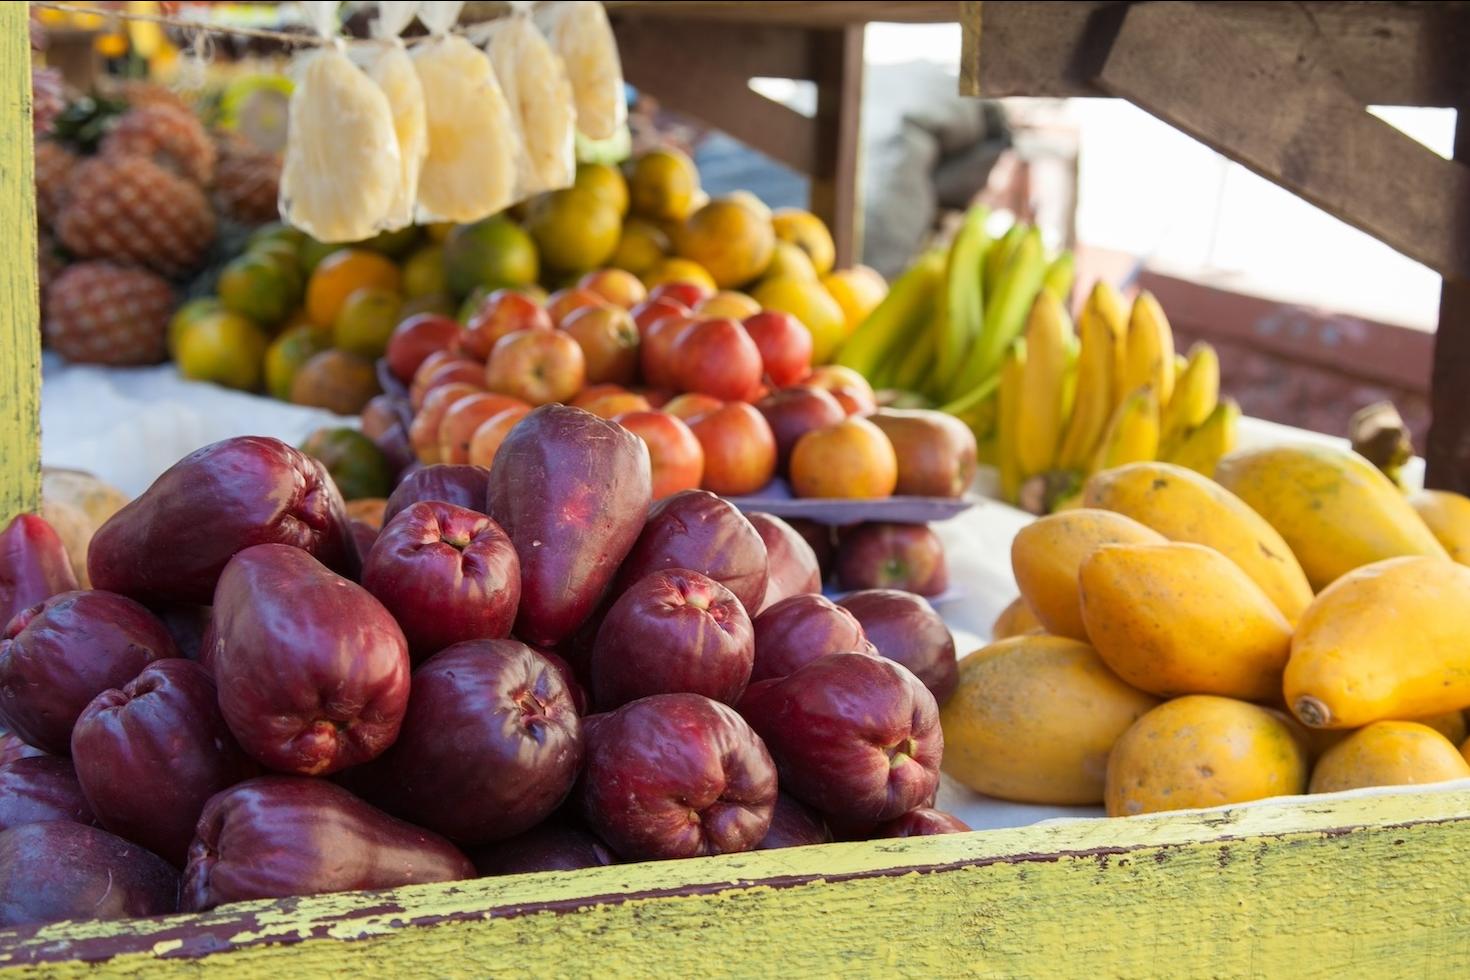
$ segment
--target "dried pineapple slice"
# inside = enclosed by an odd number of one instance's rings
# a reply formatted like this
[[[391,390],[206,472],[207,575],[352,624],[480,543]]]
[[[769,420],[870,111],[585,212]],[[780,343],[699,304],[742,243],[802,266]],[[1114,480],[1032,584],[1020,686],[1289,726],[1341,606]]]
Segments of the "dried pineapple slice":
[[[419,223],[448,221],[471,222],[488,216],[513,203],[518,138],[512,116],[487,55],[461,36],[444,36],[417,47],[411,56],[424,91],[429,149],[419,179],[416,214]]]
[[[562,58],[573,90],[577,127],[585,136],[599,140],[614,137],[626,120],[626,104],[620,60],[615,39],[603,5],[593,0],[577,0],[573,2],[553,4],[539,11],[554,51]]]
[[[515,15],[494,25],[487,51],[521,136],[518,163],[517,198],[570,186],[575,176],[575,115],[571,86],[560,59],[528,16]]]
[[[294,65],[295,85],[289,104],[289,133],[280,181],[279,206],[282,219],[322,242],[332,243],[362,240],[376,234],[390,210],[401,180],[400,153],[388,98],[343,52],[339,45],[306,53]]]
[[[426,113],[423,89],[413,62],[398,35],[413,18],[418,5],[414,3],[379,4],[379,17],[374,26],[374,41],[352,46],[351,57],[383,91],[389,102],[400,153],[400,178],[396,194],[383,222],[383,230],[395,230],[412,224],[420,174],[428,149]]]

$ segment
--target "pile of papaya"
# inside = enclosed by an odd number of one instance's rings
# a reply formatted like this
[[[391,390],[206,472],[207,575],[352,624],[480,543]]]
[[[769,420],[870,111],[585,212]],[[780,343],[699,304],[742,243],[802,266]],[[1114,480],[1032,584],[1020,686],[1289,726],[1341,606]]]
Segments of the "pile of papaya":
[[[1362,456],[1338,448],[1275,446],[1238,451],[1222,459],[1213,479],[1165,462],[1139,462],[1096,473],[1086,482],[1079,506],[1039,519],[1016,534],[1010,557],[1020,595],[996,620],[993,642],[959,662],[960,688],[944,708],[945,772],[980,794],[1043,805],[1104,804],[1110,817],[1236,803],[1269,797],[1470,778],[1465,708],[1470,708],[1470,498],[1438,490],[1407,495]]]

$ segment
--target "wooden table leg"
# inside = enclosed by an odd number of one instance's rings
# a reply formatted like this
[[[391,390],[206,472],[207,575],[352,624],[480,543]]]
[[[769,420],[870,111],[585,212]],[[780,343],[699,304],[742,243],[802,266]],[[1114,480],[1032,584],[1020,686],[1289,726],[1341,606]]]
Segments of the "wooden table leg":
[[[860,122],[864,66],[863,53],[864,26],[851,25],[833,30],[811,31],[812,59],[817,85],[817,160],[810,191],[811,210],[826,222],[834,235],[837,267],[846,267],[861,258],[862,216],[859,180],[860,156]]]
[[[1425,451],[1427,465],[1426,482],[1429,486],[1470,494],[1470,280],[1444,278],[1442,282],[1439,322],[1435,340],[1430,399],[1432,418]],[[1470,163],[1470,106],[1463,106],[1458,113],[1453,159]],[[1462,231],[1470,236],[1470,215],[1461,214]]]
[[[6,237],[6,247],[0,250],[0,525],[17,513],[35,510],[39,503],[40,471],[40,345],[37,292],[37,229],[35,209],[28,4],[0,4],[0,176],[0,225]]]

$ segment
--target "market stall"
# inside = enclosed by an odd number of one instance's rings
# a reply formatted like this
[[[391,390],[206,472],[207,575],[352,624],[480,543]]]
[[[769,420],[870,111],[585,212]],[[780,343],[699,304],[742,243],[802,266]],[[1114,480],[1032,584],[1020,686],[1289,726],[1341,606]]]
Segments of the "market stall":
[[[173,365],[106,369],[45,358],[45,384],[65,397],[42,410],[26,9],[0,5],[0,218],[17,244],[0,259],[0,517],[39,510],[43,421],[48,464],[97,467],[135,501],[100,524],[79,567],[97,589],[17,615],[0,650],[5,749],[58,755],[85,814],[0,828],[0,970],[39,976],[138,971],[639,974],[1254,974],[1463,973],[1470,963],[1461,863],[1470,813],[1464,646],[1470,581],[1451,499],[1407,496],[1464,473],[1456,295],[1464,265],[1458,211],[1433,206],[1432,182],[1463,183],[1462,163],[1431,161],[1354,120],[1330,132],[1339,161],[1371,157],[1416,176],[1414,207],[1397,211],[1318,143],[1235,114],[1169,44],[1203,38],[1226,68],[1277,56],[1295,22],[1237,4],[609,4],[628,78],[815,176],[811,215],[773,215],[757,201],[636,200],[606,221],[607,247],[585,267],[538,224],[580,189],[569,170],[511,220],[476,214],[409,230],[403,251],[366,245],[359,219],[296,187],[285,208],[314,233],[265,225],[231,262],[299,262],[292,301],[257,316],[274,330],[326,332],[277,387],[264,341],[243,392],[175,377]],[[1240,418],[1208,344],[1179,352],[1160,301],[1099,282],[1073,296],[1073,259],[1022,222],[995,235],[982,207],[880,292],[852,268],[862,22],[960,19],[968,92],[1103,91],[1133,99],[1413,254],[1447,275],[1428,473],[1396,443],[1374,466],[1328,438]],[[533,239],[560,289],[469,278],[438,308],[407,316],[397,292],[414,257],[489,233]],[[112,766],[136,776],[148,720],[107,728],[104,711],[162,689],[192,737],[212,720],[177,781],[203,792],[199,822],[150,812]],[[68,644],[69,615],[125,624],[129,662],[81,679],[46,659]],[[0,556],[47,582],[0,575],[0,598],[76,587],[67,555],[22,542]],[[765,73],[819,82],[816,120],[753,101],[745,80]],[[1333,73],[1301,54],[1298,119],[1347,111]],[[1410,765],[1349,757],[1380,724],[1435,743]],[[1320,15],[1314,29],[1368,58],[1381,32],[1320,5],[1265,5]],[[661,208],[673,240],[635,275],[610,256]],[[1359,5],[1397,31],[1459,28],[1416,5]],[[354,426],[392,472],[371,474],[329,441]],[[386,294],[394,305],[387,331],[344,310]],[[217,284],[200,322],[242,316]],[[0,814],[30,786],[0,765]],[[323,356],[335,370],[311,392],[299,373]],[[106,872],[97,921],[74,912]],[[192,628],[198,664],[173,655]],[[86,693],[57,709],[46,686]],[[464,38],[441,24],[423,47]],[[766,617],[809,605],[811,620]],[[1292,94],[1272,84],[1248,104]],[[198,325],[174,320],[171,345]]]

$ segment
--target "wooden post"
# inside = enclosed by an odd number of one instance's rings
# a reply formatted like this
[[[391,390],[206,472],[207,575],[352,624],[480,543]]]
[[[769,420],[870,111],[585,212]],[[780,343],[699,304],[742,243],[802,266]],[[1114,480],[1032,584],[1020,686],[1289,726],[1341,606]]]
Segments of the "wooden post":
[[[1442,282],[1439,321],[1435,342],[1430,394],[1431,424],[1425,448],[1427,467],[1426,482],[1429,486],[1470,494],[1470,394],[1466,391],[1470,383],[1470,279],[1445,277]],[[1470,102],[1458,109],[1453,159],[1470,164]],[[1470,237],[1470,202],[1466,202],[1466,211],[1461,212],[1461,232]]]
[[[37,283],[37,229],[35,207],[28,4],[0,4],[0,223],[7,247],[0,249],[0,525],[19,512],[35,510],[39,504],[40,472],[40,346]]]
[[[837,29],[811,31],[812,59],[817,86],[816,138],[817,162],[812,178],[810,197],[811,210],[826,222],[834,237],[837,267],[847,267],[861,256],[860,123],[864,63],[863,52],[864,24],[849,24]]]

